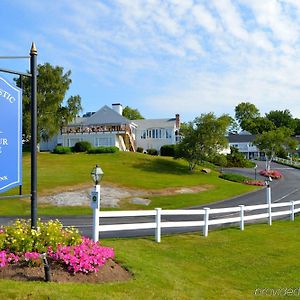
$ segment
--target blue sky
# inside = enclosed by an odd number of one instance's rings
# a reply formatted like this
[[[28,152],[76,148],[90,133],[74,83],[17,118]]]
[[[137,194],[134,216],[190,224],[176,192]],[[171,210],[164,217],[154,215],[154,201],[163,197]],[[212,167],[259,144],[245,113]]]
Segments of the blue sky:
[[[136,0],[54,0],[50,1],[32,0],[1,0],[0,18],[1,22],[1,32],[0,55],[27,55],[33,40],[37,45],[39,63],[48,62],[72,71],[72,85],[68,95],[80,94],[85,111],[96,111],[104,105],[119,102],[137,109],[147,118],[159,118],[172,117],[178,112],[184,121],[189,121],[203,113],[214,112],[218,115],[225,113],[234,114],[234,106],[243,101],[253,102],[263,113],[277,109],[289,109],[295,117],[300,117],[300,53],[299,49],[300,15],[300,0]],[[14,61],[0,60],[0,67],[25,71],[28,67],[28,60]],[[4,75],[8,80],[11,76]]]

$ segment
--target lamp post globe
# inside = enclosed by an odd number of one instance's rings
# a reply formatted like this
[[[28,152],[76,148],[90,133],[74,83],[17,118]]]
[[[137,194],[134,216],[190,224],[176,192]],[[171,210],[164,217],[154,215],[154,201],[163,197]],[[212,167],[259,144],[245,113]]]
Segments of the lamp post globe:
[[[101,168],[100,168],[98,164],[92,169],[91,174],[92,178],[96,186],[97,185],[98,185],[102,179],[104,174]]]

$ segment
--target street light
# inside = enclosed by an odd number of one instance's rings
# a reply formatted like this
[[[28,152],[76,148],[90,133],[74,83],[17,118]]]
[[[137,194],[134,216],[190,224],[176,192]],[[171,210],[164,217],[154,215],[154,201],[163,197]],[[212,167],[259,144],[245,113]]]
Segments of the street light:
[[[258,167],[256,163],[254,167],[255,173],[255,182],[257,178],[257,167]]]
[[[94,242],[97,242],[99,238],[99,220],[100,200],[100,183],[103,177],[104,173],[101,168],[97,165],[91,170],[91,175],[95,185],[94,188],[91,192],[91,201],[90,205],[93,210],[93,238]]]
[[[101,181],[104,174],[102,170],[99,166],[100,165],[97,165],[92,169],[91,174],[92,178],[96,186],[97,185],[98,185]]]

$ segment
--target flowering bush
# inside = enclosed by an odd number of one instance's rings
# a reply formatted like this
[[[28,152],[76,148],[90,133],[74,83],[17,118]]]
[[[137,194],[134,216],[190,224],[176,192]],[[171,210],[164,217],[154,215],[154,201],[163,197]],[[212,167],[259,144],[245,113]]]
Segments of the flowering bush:
[[[262,181],[256,180],[248,180],[244,181],[245,184],[259,186],[263,186],[266,184]]]
[[[279,171],[275,170],[268,170],[270,171],[265,170],[261,170],[259,173],[261,176],[270,177],[273,179],[279,179],[283,176],[282,175]]]
[[[41,255],[40,253],[36,252],[26,252],[24,255],[24,259],[26,263],[30,266],[40,266],[42,264]]]
[[[42,253],[47,252],[48,247],[50,246],[55,250],[58,244],[72,245],[80,243],[81,237],[78,231],[74,228],[68,229],[64,229],[61,223],[57,220],[55,221],[51,220],[44,223],[38,220],[37,225],[37,230],[31,228],[30,220],[16,220],[12,225],[6,226],[4,231],[2,227],[2,235],[0,232],[0,249],[8,249],[12,252],[16,253],[35,252]]]
[[[10,264],[17,263],[19,261],[19,257],[16,255],[12,253],[6,252],[5,250],[1,250],[3,251],[0,251],[0,267],[4,267],[5,265]]]
[[[38,230],[31,229],[29,221],[23,220],[17,220],[14,224],[0,228],[0,267],[15,263],[19,261],[25,262],[28,266],[40,266],[42,263],[41,253],[45,253],[53,259],[66,266],[69,271],[73,273],[82,272],[84,273],[95,272],[104,264],[108,258],[114,258],[114,249],[100,246],[99,242],[94,242],[88,238],[81,237],[78,231],[73,228],[68,229],[64,229],[61,223],[57,220],[43,223],[38,219]]]
[[[70,246],[66,246],[58,245],[56,253],[49,247],[48,253],[50,257],[57,261],[61,262],[66,265],[69,271],[73,273],[80,272],[86,273],[93,272],[97,272],[100,266],[104,265],[107,259],[114,257],[114,252],[112,248],[104,247],[100,246],[99,242],[93,242],[92,240],[83,237],[81,244],[77,245]]]

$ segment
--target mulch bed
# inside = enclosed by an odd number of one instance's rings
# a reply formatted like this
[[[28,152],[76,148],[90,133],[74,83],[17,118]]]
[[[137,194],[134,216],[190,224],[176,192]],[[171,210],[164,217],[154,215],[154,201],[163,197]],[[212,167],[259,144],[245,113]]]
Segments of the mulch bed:
[[[92,273],[86,274],[80,273],[72,274],[67,271],[63,266],[55,262],[49,262],[50,266],[51,282],[70,282],[91,283],[95,284],[100,283],[118,281],[125,281],[130,279],[134,276],[130,272],[126,270],[113,260],[109,259],[104,266],[101,267],[97,273]],[[0,279],[5,279],[27,281],[45,281],[45,274],[43,265],[39,267],[31,267],[25,266],[21,264],[14,264],[16,265],[11,265],[0,268]]]

